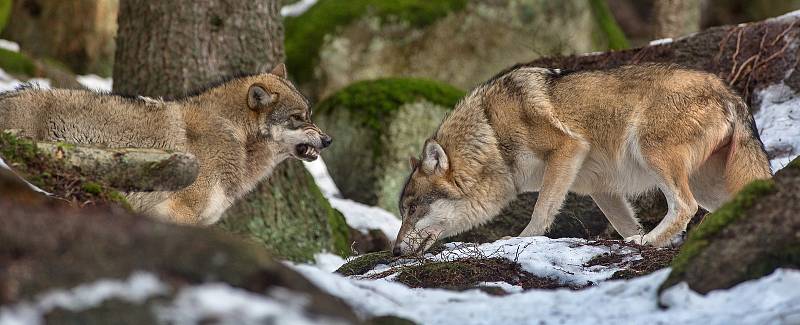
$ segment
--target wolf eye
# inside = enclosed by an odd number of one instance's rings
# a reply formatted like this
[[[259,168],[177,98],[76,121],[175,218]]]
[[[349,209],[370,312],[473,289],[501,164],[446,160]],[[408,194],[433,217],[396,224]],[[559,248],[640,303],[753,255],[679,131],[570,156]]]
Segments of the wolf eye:
[[[301,121],[302,119],[302,115],[300,114],[294,114],[290,116],[290,120],[291,119],[295,121]]]
[[[407,210],[409,216],[413,215],[416,211],[416,206],[413,205],[408,208],[408,212]]]

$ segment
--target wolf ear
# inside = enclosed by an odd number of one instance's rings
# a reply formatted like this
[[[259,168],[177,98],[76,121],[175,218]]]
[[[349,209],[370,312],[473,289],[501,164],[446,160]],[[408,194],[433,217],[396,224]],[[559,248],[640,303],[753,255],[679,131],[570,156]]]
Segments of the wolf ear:
[[[411,170],[413,170],[417,168],[420,164],[419,160],[415,157],[410,155],[409,162]]]
[[[248,101],[248,106],[251,110],[258,111],[262,110],[266,108],[273,102],[277,99],[277,94],[271,93],[262,87],[258,85],[252,85],[249,89],[247,103]]]
[[[287,72],[285,64],[281,63],[276,66],[273,69],[270,73],[284,79],[287,79]]]
[[[442,147],[434,140],[428,140],[425,145],[423,154],[422,169],[426,174],[430,175],[437,174],[437,175],[445,173],[449,167],[448,157]]]

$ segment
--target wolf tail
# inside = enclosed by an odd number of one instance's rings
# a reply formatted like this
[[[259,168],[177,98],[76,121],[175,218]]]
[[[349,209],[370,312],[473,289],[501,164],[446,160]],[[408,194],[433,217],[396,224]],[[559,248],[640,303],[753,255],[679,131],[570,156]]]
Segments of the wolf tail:
[[[737,97],[735,100],[729,101],[732,107],[731,112],[733,116],[732,133],[725,171],[726,188],[729,193],[736,193],[753,180],[770,178],[772,173],[767,155],[764,146],[759,137],[755,122],[746,105],[742,99]]]

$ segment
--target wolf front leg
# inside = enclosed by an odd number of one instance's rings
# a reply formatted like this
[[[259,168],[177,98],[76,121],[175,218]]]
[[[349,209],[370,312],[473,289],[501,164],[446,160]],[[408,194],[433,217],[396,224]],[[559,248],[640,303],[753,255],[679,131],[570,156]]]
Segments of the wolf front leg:
[[[586,145],[576,140],[572,140],[561,147],[551,152],[545,165],[545,169],[542,181],[542,185],[533,211],[531,220],[527,227],[521,232],[520,237],[540,236],[544,234],[553,222],[555,216],[561,207],[572,184],[586,156],[588,149]]]

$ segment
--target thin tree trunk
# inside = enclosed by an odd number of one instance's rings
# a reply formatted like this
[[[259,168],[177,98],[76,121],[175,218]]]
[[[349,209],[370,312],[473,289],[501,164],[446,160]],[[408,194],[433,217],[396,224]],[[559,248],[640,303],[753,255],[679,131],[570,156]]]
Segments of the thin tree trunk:
[[[245,0],[164,1],[139,0],[121,0],[118,22],[119,27],[114,72],[114,92],[155,97],[176,96],[239,72],[266,72],[283,60],[283,29],[279,9],[280,0],[249,1]],[[342,229],[341,218],[320,193],[313,179],[300,162],[293,160],[281,164],[274,171],[269,183],[265,183],[234,205],[223,218],[221,227],[251,237],[271,248],[278,255],[295,260],[307,260],[313,258],[313,254],[322,250],[341,251],[346,248],[347,228]]]
[[[120,4],[116,58],[114,92],[156,96],[179,95],[225,76],[244,71],[251,72],[265,71],[283,60],[283,29],[277,1],[236,1],[232,0],[174,1],[122,0]]]
[[[699,0],[655,0],[653,8],[654,30],[654,39],[673,38],[690,34],[699,31],[701,16],[701,6],[702,2]]]

